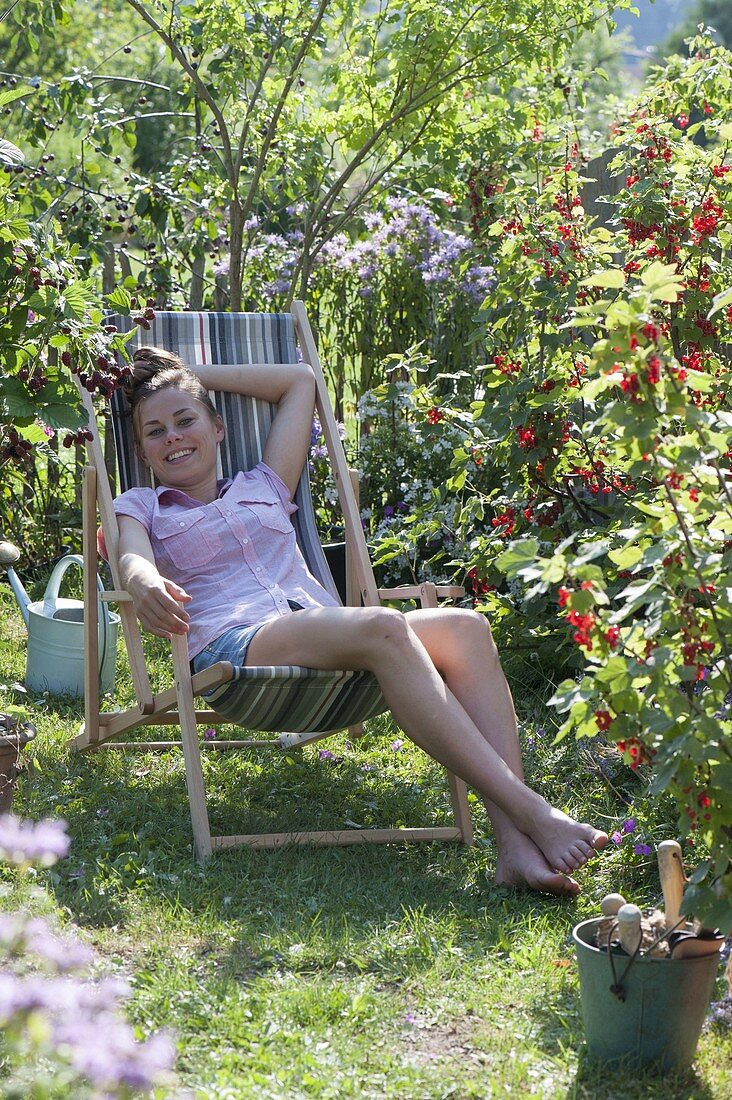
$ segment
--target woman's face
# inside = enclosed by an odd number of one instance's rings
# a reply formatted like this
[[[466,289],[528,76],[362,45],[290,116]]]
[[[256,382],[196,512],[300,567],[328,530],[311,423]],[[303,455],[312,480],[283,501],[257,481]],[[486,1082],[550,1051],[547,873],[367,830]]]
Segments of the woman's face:
[[[139,454],[161,484],[186,491],[190,496],[201,496],[193,491],[216,481],[217,446],[225,436],[221,417],[214,418],[202,403],[183,390],[171,387],[150,395],[134,410]]]

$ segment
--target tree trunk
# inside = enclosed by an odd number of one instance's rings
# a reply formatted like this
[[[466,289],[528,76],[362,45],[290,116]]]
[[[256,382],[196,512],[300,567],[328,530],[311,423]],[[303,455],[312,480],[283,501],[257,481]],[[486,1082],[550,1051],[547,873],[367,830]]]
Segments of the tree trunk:
[[[243,214],[238,199],[233,197],[230,207],[230,260],[229,283],[230,309],[235,312],[240,311],[242,306],[242,259],[243,237]]]

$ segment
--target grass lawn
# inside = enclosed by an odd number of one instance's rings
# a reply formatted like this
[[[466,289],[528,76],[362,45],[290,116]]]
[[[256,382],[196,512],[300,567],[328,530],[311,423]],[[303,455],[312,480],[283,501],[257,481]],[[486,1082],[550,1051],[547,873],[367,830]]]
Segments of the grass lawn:
[[[27,701],[39,735],[27,754],[31,767],[20,783],[15,809],[25,816],[61,815],[69,821],[70,855],[35,881],[12,885],[2,898],[4,908],[20,902],[75,928],[98,952],[100,972],[125,977],[134,989],[128,1014],[143,1036],[160,1027],[173,1029],[178,1041],[180,1094],[200,1098],[401,1098],[415,1100],[521,1097],[612,1100],[725,1100],[732,1097],[732,1030],[706,1029],[692,1073],[662,1078],[597,1068],[584,1056],[577,976],[569,936],[574,923],[597,912],[600,897],[618,888],[642,905],[659,897],[653,863],[615,848],[581,873],[582,899],[562,902],[491,886],[485,876],[495,858],[482,807],[474,802],[478,843],[470,849],[435,844],[227,852],[200,866],[193,861],[182,757],[179,753],[70,755],[64,745],[81,723],[82,707],[51,698]],[[393,745],[398,732],[378,721],[354,747],[341,737],[326,742],[334,758],[322,758],[316,745],[295,756],[209,752],[204,760],[214,832],[274,828],[446,822],[450,805],[439,768],[408,743]],[[595,746],[550,746],[553,719],[518,673],[514,683],[526,744],[528,779],[561,807],[613,830],[629,815],[643,817],[639,784],[616,760]],[[25,630],[8,588],[1,584],[0,597],[0,709],[19,699],[11,687],[24,673]],[[645,817],[657,840],[674,834]],[[127,684],[122,660],[118,682]],[[717,997],[726,990],[720,973]]]

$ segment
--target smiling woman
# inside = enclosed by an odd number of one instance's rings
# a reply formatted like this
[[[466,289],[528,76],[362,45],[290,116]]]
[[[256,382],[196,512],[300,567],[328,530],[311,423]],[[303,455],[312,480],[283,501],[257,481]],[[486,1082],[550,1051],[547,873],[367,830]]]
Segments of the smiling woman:
[[[421,609],[404,614],[384,607],[341,607],[306,568],[290,518],[297,506],[292,502],[310,442],[315,393],[313,372],[307,363],[200,367],[196,378],[171,354],[149,347],[137,351],[128,391],[138,454],[159,481],[157,489],[132,489],[115,500],[120,532],[120,572],[144,627],[160,636],[186,635],[195,672],[223,659],[239,665],[293,665],[322,670],[365,670],[373,673],[398,724],[426,752],[478,789],[487,805],[499,846],[497,880],[561,894],[575,895],[580,887],[570,875],[607,842],[607,835],[556,810],[524,783],[513,703],[486,619],[471,610],[456,608]],[[209,398],[206,387],[243,393],[278,405],[259,464],[228,479],[217,480],[217,451],[226,429]]]

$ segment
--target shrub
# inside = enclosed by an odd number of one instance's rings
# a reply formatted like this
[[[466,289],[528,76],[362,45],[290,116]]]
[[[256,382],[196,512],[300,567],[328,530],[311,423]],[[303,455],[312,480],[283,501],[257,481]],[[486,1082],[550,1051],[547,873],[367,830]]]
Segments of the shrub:
[[[606,224],[589,221],[582,206],[583,164],[579,149],[537,135],[522,151],[525,172],[499,177],[477,212],[476,229],[496,245],[496,287],[484,304],[482,336],[490,350],[483,391],[468,411],[445,399],[441,427],[461,426],[465,439],[455,452],[448,491],[461,494],[455,526],[464,551],[454,570],[473,568],[485,610],[544,656],[551,669],[582,668],[582,677],[564,680],[552,701],[567,717],[562,733],[611,738],[632,767],[647,771],[653,792],[668,790],[676,801],[680,833],[700,850],[686,905],[712,923],[732,928],[732,728],[731,585],[732,577],[732,418],[729,411],[732,322],[731,187],[729,106],[732,101],[732,55],[702,35],[692,42],[690,59],[676,59],[652,79],[642,101],[615,127],[617,194],[606,196]],[[401,537],[419,539],[419,519]]]

